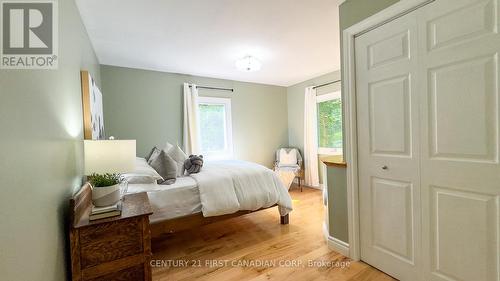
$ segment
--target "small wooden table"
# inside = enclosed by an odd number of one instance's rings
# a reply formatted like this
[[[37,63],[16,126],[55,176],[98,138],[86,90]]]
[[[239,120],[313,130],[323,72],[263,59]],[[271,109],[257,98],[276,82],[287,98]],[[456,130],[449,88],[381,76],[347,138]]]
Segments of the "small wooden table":
[[[151,269],[150,265],[151,255],[151,238],[149,220],[149,215],[153,214],[147,193],[139,193],[124,196],[122,204],[122,215],[94,221],[88,221],[91,208],[91,192],[90,185],[86,184],[70,201],[70,237],[71,259],[72,280],[134,280],[151,280]]]
[[[343,155],[333,155],[335,156],[331,156],[323,157],[321,160],[324,164],[328,166],[343,167],[345,168],[347,165],[343,157]]]

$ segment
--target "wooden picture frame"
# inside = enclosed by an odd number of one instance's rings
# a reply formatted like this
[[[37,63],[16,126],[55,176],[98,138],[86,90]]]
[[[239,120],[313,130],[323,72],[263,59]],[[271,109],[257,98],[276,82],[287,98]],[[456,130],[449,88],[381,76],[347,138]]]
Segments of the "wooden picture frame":
[[[82,102],[83,110],[84,139],[89,140],[100,140],[105,139],[103,111],[102,94],[94,80],[88,71],[81,71]]]

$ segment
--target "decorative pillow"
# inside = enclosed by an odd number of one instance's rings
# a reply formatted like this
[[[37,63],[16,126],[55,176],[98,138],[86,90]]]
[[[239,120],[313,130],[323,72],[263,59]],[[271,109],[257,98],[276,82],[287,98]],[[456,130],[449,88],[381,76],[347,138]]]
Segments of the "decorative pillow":
[[[279,164],[282,165],[297,165],[298,160],[297,159],[296,149],[290,149],[287,151],[288,150],[283,148],[281,149],[280,150],[280,159]]]
[[[177,164],[166,152],[162,150],[159,155],[152,161],[150,165],[162,176],[164,180],[157,182],[160,184],[170,184],[174,183],[177,176]]]
[[[150,151],[146,156],[145,158],[147,162],[151,157],[156,148],[157,147],[153,147]]]
[[[164,151],[168,153],[170,149],[172,149],[174,146],[167,141],[164,148],[163,149]]]
[[[147,162],[144,158],[137,157],[136,159],[135,168],[133,172],[135,174],[137,174],[148,175],[152,177],[156,180],[163,180],[163,179]]]
[[[185,160],[184,164],[184,168],[187,174],[189,175],[195,173],[199,173],[203,165],[203,156],[201,155],[190,155],[188,159]]]
[[[184,175],[184,162],[188,157],[180,148],[179,146],[176,146],[172,148],[166,153],[177,163],[177,176],[179,177]]]
[[[150,164],[151,164],[151,162],[155,160],[160,154],[162,150],[161,150],[155,146],[152,150],[150,154],[150,156],[151,157],[147,158],[147,163]]]

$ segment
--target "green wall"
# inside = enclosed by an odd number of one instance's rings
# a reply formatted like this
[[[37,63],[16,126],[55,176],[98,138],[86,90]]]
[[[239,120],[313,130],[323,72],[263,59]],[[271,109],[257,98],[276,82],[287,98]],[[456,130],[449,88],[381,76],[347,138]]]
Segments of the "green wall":
[[[59,68],[55,70],[0,70],[0,183],[2,195],[0,197],[0,269],[2,280],[66,280],[70,277],[66,275],[68,267],[66,242],[67,236],[66,230],[68,199],[81,184],[82,176],[83,135],[80,73],[80,69],[88,69],[99,83],[100,77],[99,64],[81,21],[79,12],[73,0],[59,1]]]
[[[274,160],[274,153],[277,148],[288,145],[288,135],[287,104],[287,95],[285,87],[210,78],[187,75],[109,66],[102,65],[101,68],[105,127],[106,135],[124,139],[137,139],[137,155],[145,155],[155,145],[163,146],[166,141],[182,146],[183,102],[182,97],[183,83],[187,82],[207,86],[234,88],[234,92],[199,89],[199,95],[204,96],[229,97],[232,101],[233,143],[235,156],[240,159],[256,162],[272,168]]]
[[[348,225],[347,202],[346,173],[346,169],[342,167],[328,166],[327,169],[328,196],[329,216],[329,232],[331,236],[347,243],[349,243],[348,234]]]
[[[399,1],[400,0],[348,0],[341,4],[339,8],[339,21],[340,29],[343,30],[355,24],[382,10]]]

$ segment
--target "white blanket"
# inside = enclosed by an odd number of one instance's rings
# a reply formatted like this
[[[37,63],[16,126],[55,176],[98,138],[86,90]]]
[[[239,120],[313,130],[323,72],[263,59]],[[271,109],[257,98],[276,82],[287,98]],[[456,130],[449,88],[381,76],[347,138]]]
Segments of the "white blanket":
[[[295,166],[287,166],[275,167],[275,171],[283,183],[285,187],[289,190],[291,185],[293,182],[296,176],[297,171],[300,169],[298,165],[293,165]]]
[[[203,167],[199,173],[190,175],[198,182],[203,215],[206,217],[222,215],[236,212],[240,210],[256,210],[278,204],[281,217],[287,214],[292,210],[292,200],[286,188],[276,174],[271,170],[263,166],[253,163],[234,160],[224,161],[205,162]]]

